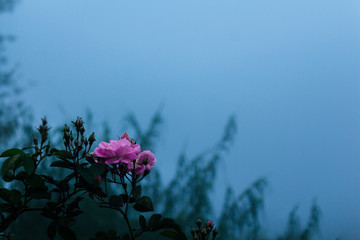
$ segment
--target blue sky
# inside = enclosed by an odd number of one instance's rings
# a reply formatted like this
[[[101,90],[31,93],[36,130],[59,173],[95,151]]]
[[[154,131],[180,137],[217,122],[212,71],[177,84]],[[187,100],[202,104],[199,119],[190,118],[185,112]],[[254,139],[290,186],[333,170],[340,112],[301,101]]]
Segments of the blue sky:
[[[37,118],[46,115],[50,121],[59,124],[85,113],[86,108],[92,109],[98,122],[107,119],[115,130],[121,130],[121,118],[129,111],[133,111],[144,125],[162,103],[166,124],[157,150],[158,162],[166,182],[174,171],[174,161],[185,145],[189,155],[198,153],[210,146],[219,138],[229,115],[236,114],[239,132],[235,144],[222,166],[218,187],[229,184],[239,193],[259,176],[267,176],[271,186],[266,198],[266,219],[269,233],[282,233],[288,213],[296,203],[300,205],[300,214],[305,222],[312,199],[316,198],[323,211],[322,228],[322,239],[360,239],[360,173],[360,2],[354,0],[284,1],[205,0],[187,1],[170,1],[158,0],[144,1],[44,0],[28,1],[22,0],[13,12],[0,16],[0,32],[16,35],[17,41],[7,46],[7,52],[11,64],[19,64],[20,79],[27,90],[23,96],[32,107]],[[222,190],[217,190],[217,201],[222,198]]]

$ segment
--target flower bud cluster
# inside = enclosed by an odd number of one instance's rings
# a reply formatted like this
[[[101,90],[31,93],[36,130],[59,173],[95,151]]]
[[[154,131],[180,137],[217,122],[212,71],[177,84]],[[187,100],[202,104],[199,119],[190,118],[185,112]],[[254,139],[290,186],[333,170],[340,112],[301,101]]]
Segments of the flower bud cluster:
[[[212,221],[207,221],[206,224],[203,225],[201,219],[197,219],[196,222],[197,227],[195,228],[191,228],[190,232],[193,238],[193,240],[205,240],[210,239],[210,236],[212,236],[212,239],[215,239],[218,233],[218,229],[213,227],[215,226],[214,225]]]
[[[51,129],[47,126],[47,122],[46,118],[42,118],[41,121],[42,119],[42,123],[37,130],[39,131],[41,138],[41,145],[43,145],[46,141],[48,138],[48,131]],[[38,141],[35,136],[33,140],[33,141],[36,147],[38,145]]]
[[[81,118],[77,117],[76,121],[72,121],[72,122],[75,127],[75,133],[73,133],[73,132],[69,126],[65,124],[64,128],[63,129],[63,137],[65,148],[75,156],[79,154],[81,150],[84,150],[83,154],[83,158],[89,151],[92,145],[95,140],[95,136],[93,132],[87,139],[84,135],[85,131],[84,122]]]

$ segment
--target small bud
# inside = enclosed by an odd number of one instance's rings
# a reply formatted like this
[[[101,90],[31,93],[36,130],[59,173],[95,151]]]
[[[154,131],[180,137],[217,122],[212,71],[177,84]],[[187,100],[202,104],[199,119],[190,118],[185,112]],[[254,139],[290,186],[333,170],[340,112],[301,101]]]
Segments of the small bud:
[[[196,231],[196,229],[192,228],[191,228],[190,232],[192,235],[193,237],[195,235]]]
[[[79,130],[79,131],[81,134],[82,136],[83,134],[85,131],[85,130],[84,126],[81,126]]]
[[[144,174],[142,175],[147,176],[150,172],[150,170],[149,169],[145,169]]]
[[[88,144],[88,139],[86,138],[85,137],[84,142],[85,148]]]
[[[81,119],[79,116],[75,122],[73,122],[73,123],[77,129],[78,130],[82,127],[84,123],[82,119]]]
[[[200,240],[199,236],[195,236],[194,239],[195,240]]]
[[[95,140],[96,142],[94,131],[89,137],[89,139],[88,139],[90,143],[90,146]]]
[[[35,146],[38,146],[38,140],[34,135],[33,137],[33,142]]]
[[[75,146],[78,146],[79,145],[79,141],[76,139],[74,142]]]
[[[50,151],[50,146],[51,146],[49,141],[46,147],[45,152],[48,154]]]
[[[41,144],[44,144],[48,137],[48,133],[49,129],[47,126],[47,122],[46,118],[44,118],[42,119],[42,123],[39,127],[38,130],[41,136]]]
[[[125,139],[124,138],[130,141],[130,139],[127,133],[125,132],[121,137],[121,139]]]
[[[45,117],[41,119],[42,121],[42,123],[45,127],[47,125],[47,121]]]
[[[65,124],[63,131],[65,132],[69,132],[70,131],[70,127]]]
[[[213,239],[215,239],[215,238],[218,233],[218,229],[216,227],[213,231]]]
[[[212,221],[208,221],[206,224],[206,226],[210,228],[211,230],[214,226],[214,225]]]
[[[202,222],[202,220],[201,219],[197,219],[196,222],[197,225],[200,229]]]

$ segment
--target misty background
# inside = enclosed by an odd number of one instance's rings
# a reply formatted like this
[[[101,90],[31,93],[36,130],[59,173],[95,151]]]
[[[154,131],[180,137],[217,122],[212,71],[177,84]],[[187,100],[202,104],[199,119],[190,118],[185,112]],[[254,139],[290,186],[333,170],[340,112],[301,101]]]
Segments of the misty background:
[[[108,121],[115,139],[128,129],[122,118],[132,111],[145,127],[155,110],[160,109],[166,121],[156,151],[157,163],[165,183],[174,174],[178,155],[184,148],[188,155],[196,155],[214,144],[221,134],[229,116],[235,113],[238,129],[235,144],[221,163],[213,198],[215,208],[220,211],[226,186],[231,186],[237,194],[259,177],[266,176],[270,185],[265,198],[266,228],[269,233],[277,234],[283,231],[289,211],[297,204],[301,218],[306,220],[312,201],[315,197],[322,211],[320,239],[360,239],[360,173],[360,43],[360,1],[308,1],[245,1],[241,0],[209,1],[83,1],[22,1],[18,3],[14,11],[0,15],[0,33],[15,35],[16,41],[6,44],[6,54],[9,61],[8,66],[17,66],[17,78],[24,90],[22,97],[32,109],[36,122],[44,115],[53,127],[80,116],[85,117],[88,108],[92,111],[96,122]]]

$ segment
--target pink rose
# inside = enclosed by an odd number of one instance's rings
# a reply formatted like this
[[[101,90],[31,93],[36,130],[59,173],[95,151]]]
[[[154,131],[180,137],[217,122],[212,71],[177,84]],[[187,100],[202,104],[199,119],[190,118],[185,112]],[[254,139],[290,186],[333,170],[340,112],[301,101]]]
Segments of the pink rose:
[[[118,140],[110,140],[110,143],[102,142],[98,145],[100,146],[96,148],[94,152],[95,156],[99,158],[101,158],[97,160],[106,164],[115,164],[121,162],[128,164],[134,160],[136,160],[141,150],[139,145],[137,144],[132,144],[125,138]]]
[[[154,163],[156,162],[156,159],[154,155],[151,151],[147,150],[141,152],[136,160],[135,165],[135,173],[139,175],[144,174],[145,170],[150,171],[151,168],[154,167]],[[133,166],[130,166],[129,165],[129,169],[131,167],[132,170]]]

